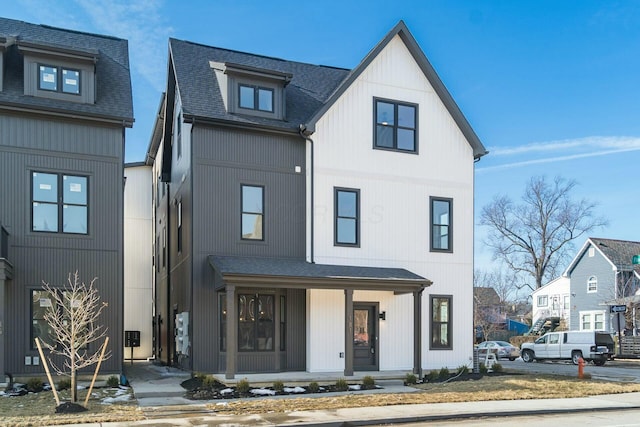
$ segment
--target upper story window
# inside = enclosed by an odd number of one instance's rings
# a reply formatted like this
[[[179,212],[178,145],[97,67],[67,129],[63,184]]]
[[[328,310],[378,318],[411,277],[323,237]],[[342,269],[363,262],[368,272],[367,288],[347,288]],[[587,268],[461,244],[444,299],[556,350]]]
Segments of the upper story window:
[[[597,292],[597,277],[595,276],[590,276],[587,283],[587,291],[588,293],[592,293]]]
[[[355,246],[359,246],[359,194],[359,190],[353,189],[349,189],[335,188],[335,226],[334,239],[335,245]]]
[[[32,230],[39,232],[69,233],[76,234],[88,234],[88,177],[52,173],[32,172]]]
[[[266,88],[256,86],[252,86],[240,84],[239,87],[239,107],[246,109],[257,110],[265,112],[274,112],[274,89]]]
[[[253,240],[264,240],[263,226],[264,206],[264,187],[260,186],[242,185],[241,188],[242,195],[241,220],[241,235],[242,239]]]
[[[80,72],[81,71],[69,68],[41,64],[38,66],[39,72],[38,89],[43,90],[78,95],[80,94]]]
[[[452,227],[452,199],[431,197],[430,199],[431,229],[431,251],[440,252],[453,252]]]
[[[546,295],[542,295],[537,297],[537,306],[540,307],[547,307],[548,305],[548,296]]]
[[[374,99],[374,111],[375,121],[374,144],[375,148],[394,150],[408,152],[417,152],[417,105],[388,100]]]

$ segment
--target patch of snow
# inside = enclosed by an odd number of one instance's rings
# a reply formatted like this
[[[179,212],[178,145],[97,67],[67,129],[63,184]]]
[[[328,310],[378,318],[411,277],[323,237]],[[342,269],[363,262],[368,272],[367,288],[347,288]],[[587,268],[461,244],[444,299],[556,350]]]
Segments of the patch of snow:
[[[263,389],[253,389],[249,391],[251,392],[249,393],[256,395],[274,395],[277,393],[273,390]]]
[[[283,390],[284,392],[289,393],[305,393],[306,391],[304,388],[297,386],[292,388],[290,387],[285,387]]]
[[[361,385],[357,384],[355,385],[349,385],[349,389],[352,390],[361,390]]]
[[[228,406],[228,402],[219,402],[215,404],[218,406]]]
[[[129,400],[130,400],[130,398],[129,394],[125,394],[127,395],[122,395],[113,397],[109,397],[105,398],[101,401],[101,404],[106,405],[108,405],[119,402],[125,402]]]
[[[230,388],[226,388],[222,390],[221,389],[220,394],[224,395],[227,394],[231,394],[235,391],[234,390]]]

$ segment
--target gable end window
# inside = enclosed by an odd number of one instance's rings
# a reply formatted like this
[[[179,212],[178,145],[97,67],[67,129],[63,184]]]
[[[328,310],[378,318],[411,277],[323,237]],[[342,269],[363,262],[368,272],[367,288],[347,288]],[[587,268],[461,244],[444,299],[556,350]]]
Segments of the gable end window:
[[[374,99],[374,117],[375,121],[374,140],[374,148],[400,151],[405,152],[417,152],[417,105],[388,100]]]
[[[88,178],[86,177],[52,173],[32,172],[32,231],[39,232],[45,232],[79,234],[88,234]]]
[[[548,296],[546,295],[542,295],[537,297],[537,306],[540,307],[547,307],[548,305]]]
[[[335,188],[335,199],[334,203],[335,209],[334,242],[335,246],[351,246],[358,247],[360,243],[360,223],[359,218],[360,214],[359,199],[359,190],[353,189]]]
[[[80,95],[80,71],[75,69],[42,64],[38,65],[38,89],[42,90],[76,95]]]
[[[264,187],[260,186],[241,185],[241,205],[241,238],[247,240],[264,240],[264,226],[263,222],[264,212]]]
[[[239,107],[241,108],[266,112],[274,112],[274,93],[273,89],[256,86],[252,86],[240,84],[239,87]]]
[[[434,252],[453,252],[452,225],[452,208],[453,200],[449,198],[444,198],[430,197],[430,204],[431,242],[430,249]]]
[[[595,276],[590,276],[587,283],[587,292],[589,293],[593,293],[597,292],[597,277]]]
[[[431,315],[431,338],[430,349],[452,349],[452,296],[432,296],[430,297]]]

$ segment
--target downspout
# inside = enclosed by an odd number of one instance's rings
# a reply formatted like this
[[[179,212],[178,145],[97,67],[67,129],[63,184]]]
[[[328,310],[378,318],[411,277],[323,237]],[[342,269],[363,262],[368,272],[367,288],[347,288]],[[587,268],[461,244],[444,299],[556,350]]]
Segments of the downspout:
[[[310,153],[310,163],[309,167],[310,173],[310,252],[309,254],[311,263],[314,263],[314,193],[314,142],[309,136],[313,133],[306,129],[308,128],[302,123],[299,128],[299,132],[300,136],[310,143],[311,150]]]
[[[175,319],[173,315],[171,296],[171,239],[170,241],[171,232],[170,228],[171,224],[171,196],[170,183],[166,181],[167,193],[166,231],[166,255],[167,261],[166,265],[167,287],[167,339],[167,346],[169,366],[174,366],[176,359],[176,348],[172,348],[175,341],[174,331],[175,327]]]

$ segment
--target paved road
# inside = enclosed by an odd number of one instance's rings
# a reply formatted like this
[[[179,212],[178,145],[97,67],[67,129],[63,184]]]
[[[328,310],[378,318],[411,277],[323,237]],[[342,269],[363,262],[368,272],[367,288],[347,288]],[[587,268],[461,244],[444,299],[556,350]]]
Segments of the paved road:
[[[579,427],[592,426],[605,427],[622,426],[629,427],[633,426],[640,427],[640,410],[635,409],[631,410],[622,409],[613,411],[600,411],[573,413],[552,414],[529,416],[497,417],[487,417],[472,419],[466,419],[455,421],[437,421],[428,423],[429,427],[451,427],[464,425],[466,427],[473,426],[477,427],[528,426],[543,426],[562,425],[562,427]],[[424,426],[424,423],[410,423],[406,424],[396,424],[405,427],[411,427]]]
[[[603,366],[596,366],[590,363],[585,366],[585,373],[591,374],[593,379],[600,379],[612,381],[629,382],[640,382],[640,360],[616,360],[609,361]],[[549,374],[572,375],[577,375],[578,367],[570,362],[560,361],[555,362],[543,361],[528,363],[523,362],[521,358],[514,361],[500,360],[500,363],[505,369],[525,372]]]

